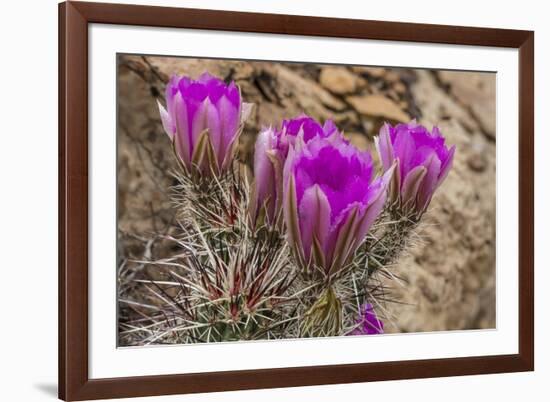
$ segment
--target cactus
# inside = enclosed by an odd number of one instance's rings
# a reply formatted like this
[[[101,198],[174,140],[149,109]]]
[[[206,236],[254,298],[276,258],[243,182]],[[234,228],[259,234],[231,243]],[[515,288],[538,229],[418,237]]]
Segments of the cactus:
[[[164,127],[172,141],[174,154],[179,163],[172,192],[173,206],[177,213],[177,235],[167,236],[176,251],[170,257],[152,261],[142,261],[168,280],[153,278],[138,281],[156,302],[148,306],[154,313],[135,324],[138,330],[147,333],[141,343],[184,343],[376,334],[384,332],[381,318],[389,318],[383,305],[391,299],[381,277],[395,278],[390,269],[408,249],[434,192],[450,169],[455,148],[445,149],[443,137],[436,128],[432,134],[414,122],[394,128],[385,124],[377,143],[383,171],[377,176],[371,155],[353,147],[331,121],[321,124],[306,116],[284,122],[281,130],[263,129],[256,147],[254,183],[250,183],[242,165],[236,158],[235,145],[242,130],[243,105],[236,87],[230,83],[227,96],[232,99],[232,130],[221,140],[215,105],[223,110],[225,104],[213,95],[191,94],[192,100],[182,99],[194,85],[187,77],[182,90],[174,77],[169,92],[168,110],[160,107]],[[186,103],[214,118],[202,121],[198,131],[181,124],[188,118],[177,109]],[[226,87],[212,76],[203,75],[196,85]],[[200,131],[200,137],[193,143],[189,136]],[[378,318],[374,309],[385,312]]]

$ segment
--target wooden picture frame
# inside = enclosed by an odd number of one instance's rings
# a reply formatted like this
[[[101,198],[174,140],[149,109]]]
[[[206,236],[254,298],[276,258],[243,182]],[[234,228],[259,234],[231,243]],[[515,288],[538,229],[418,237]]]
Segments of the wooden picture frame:
[[[534,149],[534,32],[526,31],[311,17],[111,4],[68,2],[59,5],[59,398],[66,400],[97,399],[298,386],[525,371],[534,370]],[[519,150],[519,323],[519,354],[506,355],[287,368],[101,379],[90,379],[88,372],[88,118],[88,26],[93,23],[234,31],[347,38],[519,48]]]

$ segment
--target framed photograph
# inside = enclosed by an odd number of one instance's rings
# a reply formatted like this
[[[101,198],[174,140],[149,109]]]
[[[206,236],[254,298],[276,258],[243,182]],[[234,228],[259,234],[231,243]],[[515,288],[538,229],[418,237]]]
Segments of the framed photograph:
[[[59,4],[59,397],[66,401],[525,371],[534,370],[533,255],[534,32],[526,31],[128,5],[70,2]]]

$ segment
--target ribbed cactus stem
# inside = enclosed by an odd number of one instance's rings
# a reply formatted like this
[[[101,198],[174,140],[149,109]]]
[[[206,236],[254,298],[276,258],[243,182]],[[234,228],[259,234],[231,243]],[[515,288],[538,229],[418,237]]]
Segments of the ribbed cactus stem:
[[[369,256],[369,262],[368,264],[369,270],[375,270],[382,267],[386,267],[396,263],[403,253],[410,245],[411,241],[411,237],[418,225],[418,221],[413,215],[400,213],[399,211],[394,210],[385,214],[388,219],[383,224],[383,228],[377,236],[370,239],[365,243],[365,247]]]

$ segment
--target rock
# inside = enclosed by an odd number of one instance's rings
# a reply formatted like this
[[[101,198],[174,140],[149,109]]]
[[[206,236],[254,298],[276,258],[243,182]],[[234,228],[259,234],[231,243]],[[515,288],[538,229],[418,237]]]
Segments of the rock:
[[[275,64],[273,67],[274,71],[274,75],[277,79],[279,85],[296,99],[302,108],[304,112],[314,115],[317,118],[323,117],[330,114],[325,108],[336,111],[343,111],[346,107],[345,103],[335,97],[320,85],[299,75],[295,72],[281,64]]]
[[[242,62],[238,62],[240,63],[236,65],[233,75],[233,79],[238,80],[245,80],[250,79],[250,78],[254,73],[254,69],[251,65],[250,63]]]
[[[326,67],[321,70],[319,80],[320,84],[331,92],[338,95],[348,94],[356,91],[357,84],[357,77],[344,67]]]
[[[416,104],[422,112],[422,116],[433,124],[437,124],[442,120],[448,119],[450,117],[458,122],[470,132],[479,130],[479,125],[466,108],[455,100],[439,87],[430,72],[421,70],[417,72],[419,84],[413,86],[412,90]]]
[[[405,123],[410,120],[410,116],[406,113],[393,101],[382,95],[376,94],[375,95],[359,96],[351,96],[346,98],[346,99],[356,111],[363,115],[373,117],[387,119],[392,121]]]
[[[496,128],[496,73],[479,73],[473,74],[468,72],[446,71],[438,71],[438,76],[442,83],[448,85],[451,93],[464,107],[468,108],[479,122],[484,132],[494,139]]]
[[[370,148],[370,144],[367,138],[363,133],[357,132],[352,132],[346,133],[345,131],[344,135],[354,146],[361,150],[366,150]]]

